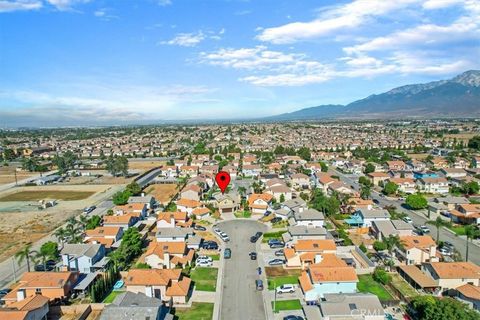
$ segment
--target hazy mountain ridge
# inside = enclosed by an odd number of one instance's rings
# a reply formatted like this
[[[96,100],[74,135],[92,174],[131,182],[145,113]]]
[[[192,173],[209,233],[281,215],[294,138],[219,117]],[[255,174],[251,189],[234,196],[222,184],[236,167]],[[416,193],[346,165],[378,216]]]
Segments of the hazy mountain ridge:
[[[480,70],[469,70],[449,80],[443,80],[420,84],[415,84],[398,87],[381,94],[373,95],[353,102],[347,105],[327,105],[308,108],[267,118],[267,120],[290,120],[336,118],[368,118],[407,117],[465,117],[480,116]]]

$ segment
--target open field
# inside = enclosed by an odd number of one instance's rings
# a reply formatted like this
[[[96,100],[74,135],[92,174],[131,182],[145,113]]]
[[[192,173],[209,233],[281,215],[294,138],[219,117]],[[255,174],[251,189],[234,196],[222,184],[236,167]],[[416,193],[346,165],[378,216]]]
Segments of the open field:
[[[8,166],[4,167],[0,167],[0,185],[11,183],[15,182],[15,174],[16,167],[12,166]],[[40,173],[36,173],[25,171],[19,171],[16,173],[17,177],[17,181],[20,181],[28,178],[35,177],[40,177]]]
[[[78,200],[82,200],[91,196],[96,192],[84,191],[63,191],[48,190],[44,191],[22,191],[10,194],[0,198],[0,202],[13,201],[37,201],[45,199],[53,199],[67,201]]]
[[[150,169],[162,166],[166,164],[166,161],[153,160],[149,161],[141,160],[134,160],[130,159],[128,165],[129,163],[129,170],[138,170],[143,172],[144,171],[150,170]]]
[[[154,197],[159,202],[163,204],[167,204],[177,192],[177,185],[175,184],[154,184],[146,188],[146,193]]]

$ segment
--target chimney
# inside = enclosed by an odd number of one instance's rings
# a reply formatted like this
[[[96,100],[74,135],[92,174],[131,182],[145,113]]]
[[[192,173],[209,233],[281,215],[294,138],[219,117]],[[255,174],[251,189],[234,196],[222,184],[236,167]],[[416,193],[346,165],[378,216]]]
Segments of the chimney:
[[[315,264],[321,263],[323,259],[323,256],[320,254],[316,254],[315,257]]]
[[[304,209],[303,207],[299,207],[299,213],[301,213],[305,210]]]
[[[164,264],[165,268],[170,269],[170,257],[168,252],[164,252],[163,258],[164,262],[163,260],[163,266]]]
[[[145,193],[143,191],[141,194],[141,197],[145,197]]]
[[[17,301],[21,301],[25,299],[26,297],[26,290],[24,289],[19,289],[17,292]]]
[[[172,214],[170,221],[171,226],[174,227],[175,227],[175,219]]]
[[[145,295],[148,297],[153,297],[153,288],[150,286],[145,286]]]

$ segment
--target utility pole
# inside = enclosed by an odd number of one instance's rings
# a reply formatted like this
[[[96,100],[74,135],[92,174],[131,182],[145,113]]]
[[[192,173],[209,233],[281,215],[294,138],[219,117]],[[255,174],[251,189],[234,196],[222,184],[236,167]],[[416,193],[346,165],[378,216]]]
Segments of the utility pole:
[[[276,298],[277,294],[276,289],[276,282],[274,279],[274,302],[273,309],[273,313],[275,313],[276,307]],[[268,286],[268,283],[267,284]]]
[[[12,258],[12,262],[13,272],[14,281],[16,284],[16,273],[15,264],[15,260],[13,256]]]
[[[18,186],[17,175],[16,171],[17,173],[16,167],[14,171],[15,181],[15,186]]]

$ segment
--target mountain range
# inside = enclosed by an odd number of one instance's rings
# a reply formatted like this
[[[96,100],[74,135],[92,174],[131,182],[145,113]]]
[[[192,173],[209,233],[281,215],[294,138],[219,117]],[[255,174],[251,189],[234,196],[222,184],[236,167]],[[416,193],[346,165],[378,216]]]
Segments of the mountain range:
[[[443,80],[420,84],[407,85],[396,88],[382,94],[372,95],[345,105],[324,105],[302,109],[297,111],[264,118],[269,121],[300,120],[331,119],[364,119],[409,118],[433,118],[476,117],[480,116],[480,70],[469,70],[449,80]]]

